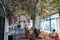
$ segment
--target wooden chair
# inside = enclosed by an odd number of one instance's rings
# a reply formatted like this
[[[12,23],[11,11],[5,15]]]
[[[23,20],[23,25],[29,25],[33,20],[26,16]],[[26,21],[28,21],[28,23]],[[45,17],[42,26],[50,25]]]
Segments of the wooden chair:
[[[59,36],[56,32],[55,40],[59,40]]]
[[[56,33],[55,37],[52,37],[51,35],[51,39],[54,40],[59,40],[59,35]]]

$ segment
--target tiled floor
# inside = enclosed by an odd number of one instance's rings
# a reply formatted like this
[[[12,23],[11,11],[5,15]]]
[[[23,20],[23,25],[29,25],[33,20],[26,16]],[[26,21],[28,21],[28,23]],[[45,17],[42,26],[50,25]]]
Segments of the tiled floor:
[[[18,40],[30,40],[31,39],[25,38],[23,39],[22,37],[25,37],[26,35],[25,34],[24,35],[22,34],[22,35],[21,34],[18,35]],[[37,38],[35,40],[44,40],[42,38]],[[17,37],[16,36],[14,36],[14,40],[16,40]],[[39,36],[41,36],[40,34]],[[22,39],[21,38],[22,38]],[[51,39],[50,40],[51,40]]]
[[[14,39],[15,40],[33,40],[30,38],[22,38],[22,36],[19,36],[19,38],[15,36]],[[41,38],[37,38],[34,40],[43,40]]]

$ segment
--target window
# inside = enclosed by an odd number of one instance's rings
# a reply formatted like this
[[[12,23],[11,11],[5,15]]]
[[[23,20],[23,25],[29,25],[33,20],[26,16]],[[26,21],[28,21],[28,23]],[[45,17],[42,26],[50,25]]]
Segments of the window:
[[[56,21],[57,23],[56,19],[58,16],[59,18],[59,13],[52,15],[51,18],[51,32],[53,29],[57,30],[57,27],[56,24],[57,26]]]
[[[44,30],[44,19],[41,19],[40,22],[40,29]]]
[[[59,17],[59,13],[55,14],[50,17],[53,18]]]
[[[54,28],[55,30],[56,23],[56,19],[52,19],[54,20],[51,20],[51,32]]]
[[[57,23],[56,25],[57,20],[56,20],[58,16],[59,18],[59,13],[56,13],[56,14],[46,17],[42,20],[45,20],[40,22],[41,29],[47,30],[48,31],[52,31],[53,29],[57,30],[57,25],[56,27]]]
[[[40,23],[40,27],[42,30],[44,26],[44,22],[42,20]]]
[[[44,30],[49,30],[50,32],[50,21],[45,21],[45,26]]]

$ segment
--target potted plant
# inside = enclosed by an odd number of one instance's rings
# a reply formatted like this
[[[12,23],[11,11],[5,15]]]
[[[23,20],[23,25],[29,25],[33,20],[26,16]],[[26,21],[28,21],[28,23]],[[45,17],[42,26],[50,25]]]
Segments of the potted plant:
[[[18,25],[17,26],[19,30],[21,27],[20,20]]]
[[[38,37],[40,33],[40,29],[34,29],[34,34],[35,32],[36,37]]]

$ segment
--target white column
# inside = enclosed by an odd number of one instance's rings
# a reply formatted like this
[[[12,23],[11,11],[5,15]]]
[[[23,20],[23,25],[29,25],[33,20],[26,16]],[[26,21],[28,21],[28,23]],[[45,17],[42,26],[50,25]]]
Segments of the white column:
[[[5,18],[5,32],[8,32],[8,29],[9,23],[7,18]]]
[[[40,29],[40,16],[38,15],[36,15],[35,22],[35,27],[36,29]]]
[[[59,35],[60,33],[60,16],[59,18]]]
[[[60,17],[56,18],[56,28],[55,28],[57,31],[59,35],[60,33]]]
[[[9,23],[7,18],[5,16],[5,27],[4,36],[4,40],[8,40],[8,33],[7,35]]]
[[[21,25],[21,29],[24,29],[25,25],[25,24],[22,20]]]

